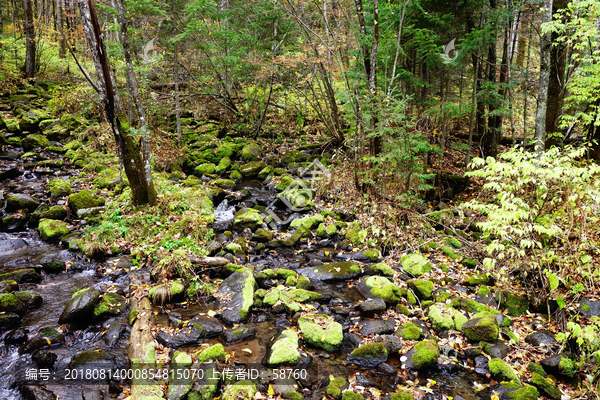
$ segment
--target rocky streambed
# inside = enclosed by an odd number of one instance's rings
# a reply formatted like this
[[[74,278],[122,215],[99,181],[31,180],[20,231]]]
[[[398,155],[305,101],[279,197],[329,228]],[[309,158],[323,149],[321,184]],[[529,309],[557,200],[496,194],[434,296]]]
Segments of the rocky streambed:
[[[170,399],[231,399],[281,397],[294,399],[331,397],[336,399],[385,398],[524,399],[561,397],[560,385],[574,376],[572,355],[562,349],[541,318],[529,318],[524,328],[521,315],[533,310],[526,299],[495,289],[492,279],[473,270],[462,276],[457,269],[475,266],[473,261],[461,256],[461,242],[452,236],[439,245],[430,243],[396,261],[376,248],[360,249],[367,233],[346,217],[314,207],[307,180],[294,180],[298,164],[310,161],[310,152],[289,151],[285,170],[257,161],[261,150],[254,144],[240,145],[235,151],[226,143],[205,154],[198,151],[199,162],[193,169],[198,178],[185,180],[193,186],[208,185],[215,208],[215,240],[209,245],[210,257],[191,261],[205,286],[198,302],[185,301],[186,281],[153,282],[150,270],[136,268],[127,255],[91,261],[77,250],[81,230],[103,210],[104,199],[88,189],[85,181],[76,179],[84,160],[78,141],[63,146],[36,133],[18,131],[20,124],[35,132],[43,127],[58,135],[72,120],[48,122],[30,109],[21,112],[21,120],[5,122],[9,147],[0,156],[0,178],[4,195],[0,249],[0,315],[2,370],[0,397],[8,399],[97,399],[101,398]],[[110,170],[96,180],[100,188],[119,184]],[[73,371],[112,371],[110,376],[73,377]],[[581,312],[589,317],[599,310],[597,304],[589,301]],[[232,169],[238,151],[245,163]],[[541,363],[519,362],[527,357]],[[227,170],[229,180],[217,177]],[[116,246],[108,252],[119,253]]]

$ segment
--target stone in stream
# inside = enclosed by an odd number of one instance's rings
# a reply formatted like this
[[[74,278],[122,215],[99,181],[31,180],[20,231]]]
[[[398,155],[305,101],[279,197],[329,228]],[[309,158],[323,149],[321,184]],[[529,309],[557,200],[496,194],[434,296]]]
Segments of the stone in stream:
[[[400,289],[392,282],[387,278],[379,276],[366,276],[360,280],[357,286],[357,289],[362,296],[368,299],[371,298],[379,298],[389,305],[394,305],[398,303],[402,300],[402,294]]]
[[[25,240],[21,239],[2,239],[4,240],[0,240],[0,253],[3,253],[10,252],[22,249],[28,246],[28,244]]]
[[[163,304],[173,302],[177,302],[183,298],[185,294],[185,287],[181,281],[170,281],[156,285],[151,288],[148,294],[149,299],[155,304]]]
[[[8,333],[4,338],[4,343],[7,345],[21,345],[27,341],[28,337],[28,331],[24,329],[17,329],[13,331]]]
[[[97,369],[100,370],[114,370],[119,367],[118,363],[114,356],[103,351],[91,351],[87,350],[78,353],[71,362],[70,367],[76,369],[85,371]]]
[[[379,312],[386,311],[387,307],[384,300],[379,298],[374,299],[369,299],[360,303],[358,307],[363,315],[371,315]]]
[[[36,309],[40,307],[43,303],[43,298],[38,294],[32,291],[22,291],[14,293],[17,298],[22,302],[30,309]]]
[[[0,281],[0,293],[11,293],[19,290],[19,286],[17,282],[15,280],[9,279],[10,280],[6,280]]]
[[[21,171],[17,167],[13,167],[8,169],[1,172],[0,173],[0,181],[2,181],[15,178],[21,175]]]
[[[237,228],[249,228],[254,231],[262,225],[263,225],[264,221],[259,211],[254,209],[248,208],[243,208],[236,212],[234,216],[234,220],[233,225]]]
[[[110,292],[106,292],[102,297],[99,303],[95,307],[93,313],[95,318],[119,315],[126,307],[127,302],[126,298],[116,293]]]
[[[255,177],[259,174],[260,171],[266,167],[266,164],[260,161],[252,161],[240,166],[239,171],[243,176],[248,178]]]
[[[219,372],[215,364],[200,364],[193,367],[198,369],[197,375],[199,378],[195,380],[187,397],[188,400],[210,400],[216,396],[220,381]]]
[[[267,363],[270,365],[292,364],[298,361],[300,357],[299,348],[299,341],[298,334],[291,330],[284,330],[273,344],[271,347]]]
[[[227,360],[224,348],[220,342],[216,344],[211,346],[203,350],[198,354],[197,359],[200,362],[223,361]]]
[[[91,319],[94,314],[94,310],[100,299],[100,291],[92,288],[86,288],[75,293],[65,307],[59,319],[59,323],[84,323]]]
[[[310,267],[302,268],[297,271],[298,273],[307,277],[312,281],[314,280],[326,282],[343,281],[351,279],[359,276],[361,272],[360,268],[356,264],[349,262],[339,262],[337,263],[333,263],[325,264],[314,267]]]
[[[423,330],[419,327],[413,323],[408,323],[399,327],[395,334],[395,335],[400,337],[406,340],[419,340],[423,335]]]
[[[27,307],[25,303],[24,303],[13,293],[4,293],[0,295],[0,313],[13,313],[21,315],[27,311]]]
[[[187,374],[183,371],[187,371],[192,364],[192,358],[187,354],[176,350],[171,357],[171,369],[176,373],[170,374],[167,390],[167,400],[176,400],[183,399],[190,390],[193,384],[194,379],[193,374]]]
[[[221,299],[220,307],[222,310],[222,317],[225,322],[232,324],[238,323],[246,318],[251,307],[254,301],[254,289],[256,284],[252,271],[245,269],[235,272],[222,282],[217,293],[217,297]]]
[[[498,338],[499,330],[499,326],[497,318],[492,314],[484,312],[476,314],[462,326],[462,331],[469,340],[478,342],[483,341],[490,342],[494,341]]]
[[[222,335],[225,341],[228,345],[235,343],[241,342],[251,338],[255,337],[256,333],[256,328],[253,326],[246,327],[242,325],[235,328],[226,330]]]
[[[254,397],[258,390],[256,386],[253,381],[247,380],[242,380],[226,386],[223,389],[221,400],[250,400],[254,399]]]
[[[329,316],[322,314],[313,314],[300,317],[298,321],[298,325],[303,335],[305,341],[310,345],[321,348],[329,352],[333,352],[342,342],[343,338],[342,325],[332,320]]]
[[[347,362],[362,368],[373,368],[386,361],[388,357],[388,352],[386,346],[382,343],[369,343],[354,350],[347,358]]]
[[[25,209],[31,212],[35,211],[40,204],[40,201],[30,196],[22,194],[15,193],[7,196],[6,203],[6,211],[9,212],[16,211],[20,209]]]
[[[71,230],[66,222],[53,219],[48,219],[44,218],[39,220],[38,229],[39,233],[42,240],[47,241],[57,240],[71,232]]]
[[[40,275],[32,268],[25,268],[17,270],[10,272],[0,274],[0,281],[11,280],[15,281],[20,284],[25,283],[38,283],[41,279]]]
[[[541,331],[534,332],[528,335],[525,339],[525,341],[533,346],[539,347],[540,346],[550,346],[556,343],[556,339],[555,339],[553,334],[547,330],[539,330]]]
[[[394,332],[395,326],[395,321],[391,319],[376,319],[372,320],[362,320],[359,322],[360,332],[362,336],[368,336],[374,334],[380,335],[381,334],[390,334]]]
[[[440,354],[439,346],[435,340],[424,340],[418,343],[401,358],[401,361],[406,358],[404,362],[407,370],[415,370],[419,371],[429,369],[437,365],[437,360]]]
[[[18,350],[22,354],[27,353],[31,353],[37,350],[45,347],[63,343],[65,339],[63,334],[61,333],[55,328],[51,326],[47,326],[42,328]]]
[[[455,326],[452,309],[448,309],[442,305],[431,305],[428,310],[428,317],[431,323],[433,329],[438,332],[453,329]]]
[[[43,368],[52,368],[54,365],[58,358],[57,354],[53,352],[45,350],[41,350],[34,353],[32,357],[36,363],[38,367]]]
[[[3,312],[1,313],[0,314],[0,332],[4,331],[15,325],[21,320],[21,316],[15,313],[7,312]]]
[[[157,334],[156,339],[159,343],[166,347],[173,348],[173,349],[195,345],[199,345],[201,342],[201,334],[200,330],[195,327],[191,326],[187,326],[179,332],[173,335],[168,333],[169,332],[162,331]]]
[[[123,333],[127,329],[125,325],[121,323],[117,322],[112,322],[108,327],[104,333],[102,339],[105,345],[109,348],[113,347],[118,341]]]
[[[189,321],[188,326],[193,326],[197,328],[200,332],[202,337],[210,338],[219,336],[223,332],[224,328],[220,321],[216,318],[207,316],[198,315]]]

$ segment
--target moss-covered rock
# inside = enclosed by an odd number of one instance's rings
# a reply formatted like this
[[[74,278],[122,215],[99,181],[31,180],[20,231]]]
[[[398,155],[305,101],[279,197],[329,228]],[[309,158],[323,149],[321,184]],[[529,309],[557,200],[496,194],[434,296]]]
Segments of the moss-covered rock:
[[[488,368],[492,377],[493,378],[500,382],[507,381],[512,381],[520,383],[520,381],[516,372],[511,366],[502,360],[498,358],[492,358],[488,363]]]
[[[391,395],[389,400],[414,400],[414,398],[411,394],[403,392],[404,393],[396,393],[392,395]]]
[[[432,281],[426,280],[416,279],[412,279],[406,282],[408,285],[420,299],[426,300],[431,299],[434,285]]]
[[[507,392],[508,399],[513,400],[534,400],[538,399],[539,393],[536,387],[532,386],[523,386],[514,391]]]
[[[537,372],[533,372],[530,380],[532,385],[533,385],[543,392],[542,393],[549,397],[553,399],[561,399],[562,394],[560,390],[556,386],[554,382],[550,378],[546,378],[538,373]]]
[[[43,298],[38,294],[32,291],[20,291],[14,293],[17,298],[30,309],[36,309],[40,307],[43,303]]]
[[[387,305],[394,305],[398,303],[402,300],[402,291],[395,284],[385,277],[377,276],[368,276],[361,280],[357,287],[358,291],[366,298],[379,298],[384,300]]]
[[[118,315],[125,309],[126,305],[126,298],[116,293],[110,292],[106,292],[102,297],[99,303],[95,306],[94,311],[94,318]]]
[[[67,203],[70,209],[76,214],[78,210],[87,208],[91,208],[100,206],[104,205],[105,201],[103,198],[93,195],[89,189],[85,189],[77,193],[71,194],[68,198]]]
[[[71,183],[62,179],[54,179],[47,183],[50,188],[51,197],[56,198],[70,195],[72,192]]]
[[[412,365],[415,370],[423,370],[431,367],[436,365],[440,352],[438,344],[435,340],[424,340],[414,345],[414,352],[411,358]]]
[[[25,268],[17,270],[10,272],[0,274],[0,281],[4,281],[11,280],[16,282],[20,284],[30,282],[39,282],[41,279],[40,275],[32,268]]]
[[[15,294],[11,293],[2,293],[0,296],[0,313],[10,313],[23,314],[26,310],[25,306],[18,298]]]
[[[289,208],[294,211],[304,211],[309,210],[315,207],[313,200],[314,196],[314,190],[307,188],[300,188],[290,187],[283,192],[278,194],[277,198]]]
[[[367,249],[362,252],[363,255],[373,262],[378,261],[380,257],[380,253],[378,249]]]
[[[66,222],[57,220],[43,218],[39,220],[38,229],[39,233],[42,240],[48,241],[53,240],[57,240],[61,237],[66,235],[70,233],[71,231]]]
[[[408,323],[399,327],[395,334],[400,337],[406,340],[419,340],[423,334],[423,330],[416,325],[412,323]]]
[[[80,323],[85,322],[93,317],[93,313],[96,305],[98,304],[100,298],[100,294],[99,290],[91,288],[85,288],[75,293],[65,307],[59,319],[59,323]]]
[[[394,273],[393,269],[390,267],[385,263],[379,263],[371,265],[367,271],[368,274],[372,275],[376,275],[388,277],[393,277]]]
[[[245,380],[243,381],[239,381],[231,385],[225,386],[223,390],[221,400],[252,400],[257,392],[258,391],[255,384],[249,380]]]
[[[297,362],[300,357],[299,350],[299,338],[297,333],[291,330],[286,330],[281,333],[279,337],[272,346],[270,355],[268,359],[268,365],[292,364]]]
[[[338,323],[332,320],[329,316],[322,314],[314,314],[300,317],[298,321],[298,325],[303,335],[305,341],[311,345],[321,348],[329,352],[333,352],[341,344],[343,337],[342,326]]]
[[[499,326],[497,318],[492,314],[485,312],[476,314],[462,326],[462,331],[469,340],[480,342],[479,341],[493,342],[498,338],[499,330]]]
[[[204,175],[208,174],[212,174],[215,172],[216,166],[215,164],[211,163],[205,163],[198,165],[194,170],[194,174],[199,177],[201,177]]]
[[[489,278],[488,274],[475,274],[470,276],[467,280],[463,282],[464,285],[469,286],[486,285],[491,284],[490,278]]]
[[[264,221],[259,211],[254,209],[248,208],[243,208],[235,213],[234,218],[234,226],[244,228],[249,228],[255,230],[261,226],[264,222]]]
[[[230,176],[231,179],[241,180],[243,178],[240,172],[236,170],[232,170],[234,171],[231,171]]]
[[[199,354],[197,358],[199,362],[220,361],[226,361],[226,356],[225,351],[223,345],[219,343],[211,346],[205,349]]]
[[[388,352],[385,343],[379,342],[377,343],[369,343],[361,346],[352,351],[347,360],[348,364],[354,364],[363,368],[373,368],[386,361],[388,356]]]
[[[227,189],[232,190],[234,189],[236,185],[234,181],[227,179],[216,179],[212,181],[211,180],[211,185],[213,185],[223,189]]]
[[[223,157],[219,162],[215,170],[215,173],[220,174],[222,174],[228,170],[231,165],[231,159],[228,157]]]
[[[262,147],[256,143],[250,143],[248,144],[242,148],[240,155],[243,161],[257,161],[260,159],[262,152]]]
[[[506,308],[506,313],[510,316],[520,316],[525,314],[529,309],[529,304],[527,300],[513,294],[508,291],[498,291],[496,294],[496,300],[499,304],[499,308]]]
[[[324,217],[320,214],[316,214],[316,215],[303,218],[296,219],[291,222],[290,227],[293,228],[297,228],[301,226],[305,226],[306,228],[311,229],[324,221]]]
[[[64,207],[62,206],[56,205],[41,213],[40,216],[41,220],[42,219],[64,220],[67,216],[67,213]]]
[[[261,179],[265,179],[270,176],[273,172],[274,171],[274,167],[270,165],[266,165],[259,173],[258,176]]]
[[[270,241],[273,240],[274,234],[272,231],[269,231],[262,228],[258,228],[254,233],[252,237],[252,240],[265,243]]]
[[[21,144],[24,150],[30,150],[36,148],[45,148],[51,144],[46,137],[42,135],[38,134],[31,134],[26,136],[26,137],[22,139]]]
[[[266,166],[266,164],[260,161],[252,161],[250,162],[245,164],[241,166],[240,165],[239,171],[242,175],[242,176],[251,178],[253,177],[257,177],[260,171],[264,169]]]
[[[356,393],[350,390],[345,390],[347,391],[344,391],[342,396],[342,400],[364,400],[364,396],[362,394]]]
[[[448,246],[444,246],[441,250],[442,250],[443,254],[450,258],[454,260],[457,260],[461,258],[463,256],[455,253],[453,248]]]
[[[299,268],[298,273],[307,277],[312,281],[313,280],[328,282],[338,281],[342,281],[354,278],[360,275],[361,271],[357,265],[351,262],[339,262],[335,263],[329,263],[314,267]]]
[[[330,381],[327,388],[326,392],[327,394],[335,399],[339,399],[342,395],[342,391],[347,387],[348,387],[348,382],[342,377],[337,377]]]
[[[234,324],[240,322],[247,317],[250,309],[254,303],[254,290],[256,283],[253,275],[251,271],[247,269],[243,269],[235,272],[222,282],[217,293],[221,298],[221,308],[223,309],[222,318],[228,323]]]
[[[439,331],[449,330],[455,327],[453,316],[453,312],[450,310],[440,308],[435,305],[431,305],[428,310],[428,316],[434,330]]]
[[[10,194],[6,199],[6,211],[10,212],[22,209],[27,210],[31,212],[35,211],[40,204],[40,201],[30,196],[22,194]]]
[[[148,297],[153,303],[158,304],[163,304],[172,302],[176,302],[182,299],[185,293],[185,287],[181,281],[171,281],[156,285],[151,288],[148,293]]]
[[[305,162],[309,160],[310,156],[306,153],[303,152],[299,150],[292,150],[283,154],[282,158],[281,159],[282,164],[287,165],[294,163],[301,162]]]
[[[420,276],[427,272],[431,272],[431,264],[426,258],[419,254],[413,253],[415,254],[408,254],[402,257],[401,262],[402,267],[404,271],[416,277]]]

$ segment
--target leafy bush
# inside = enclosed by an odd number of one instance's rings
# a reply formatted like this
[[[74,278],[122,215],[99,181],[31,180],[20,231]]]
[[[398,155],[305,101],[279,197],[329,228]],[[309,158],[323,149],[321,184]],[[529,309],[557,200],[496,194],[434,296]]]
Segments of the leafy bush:
[[[483,232],[489,243],[486,248],[489,257],[484,260],[484,264],[495,272],[498,282],[508,283],[510,272],[519,272],[525,283],[538,280],[536,286],[546,288],[546,296],[540,296],[542,302],[546,300],[550,290],[556,290],[561,280],[567,287],[590,279],[585,269],[580,267],[581,261],[589,262],[589,253],[595,251],[598,237],[598,214],[600,195],[598,175],[600,167],[585,160],[589,145],[578,148],[568,147],[563,150],[554,148],[538,157],[521,149],[514,149],[493,159],[474,159],[471,167],[477,169],[467,174],[485,179],[483,197],[464,204],[465,208],[479,212],[484,218],[476,224]]]

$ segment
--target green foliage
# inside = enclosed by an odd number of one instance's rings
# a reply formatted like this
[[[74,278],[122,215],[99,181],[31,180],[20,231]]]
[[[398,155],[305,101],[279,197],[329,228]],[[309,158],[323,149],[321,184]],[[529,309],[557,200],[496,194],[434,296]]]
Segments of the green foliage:
[[[600,167],[586,162],[583,158],[589,147],[585,146],[579,148],[551,149],[539,157],[521,150],[512,150],[501,155],[496,159],[475,159],[471,166],[478,169],[467,175],[485,178],[486,197],[465,203],[464,207],[478,212],[486,218],[477,225],[490,240],[486,250],[490,256],[484,260],[484,265],[491,269],[502,263],[495,271],[497,280],[502,283],[508,283],[509,271],[518,269],[526,275],[533,269],[546,269],[551,291],[557,289],[559,280],[575,283],[581,282],[581,275],[571,270],[574,260],[580,260],[590,246],[598,221],[596,210],[600,196],[598,176]],[[582,237],[578,245],[569,241],[569,237]]]

